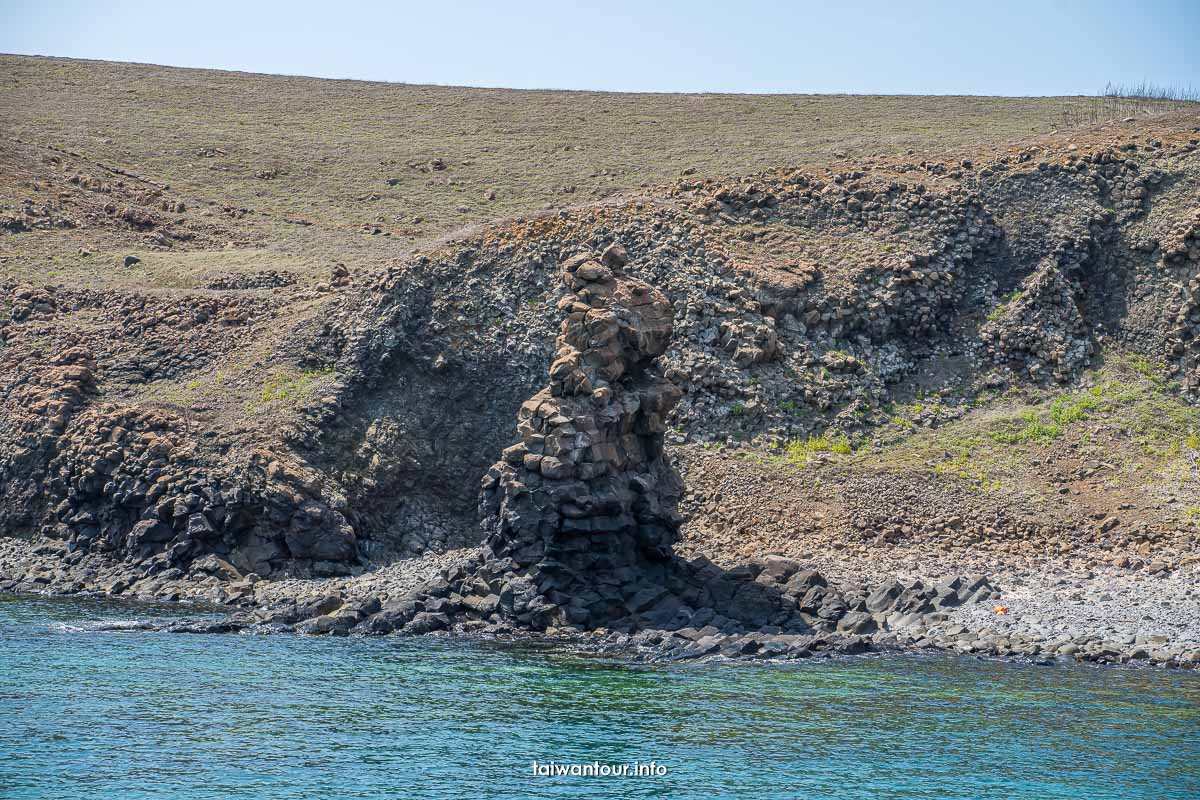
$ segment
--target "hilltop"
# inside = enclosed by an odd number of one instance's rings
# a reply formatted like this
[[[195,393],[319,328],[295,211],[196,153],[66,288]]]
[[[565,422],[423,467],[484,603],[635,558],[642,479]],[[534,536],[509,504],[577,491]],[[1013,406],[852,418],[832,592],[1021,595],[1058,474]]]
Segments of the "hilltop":
[[[98,258],[86,263],[73,258],[77,247],[50,247],[44,252],[26,240],[1,269],[12,275],[48,268],[19,254],[56,256],[55,277],[110,281],[125,277],[93,266],[129,249],[143,258],[143,285],[194,285],[195,260],[179,253],[233,247],[216,262],[227,270],[285,269],[302,274],[322,271],[330,260],[375,264],[473,224],[627,195],[686,175],[739,175],[787,165],[834,165],[910,154],[968,157],[975,148],[1024,141],[1118,109],[1101,98],[1018,98],[777,95],[681,95],[479,89],[298,78],[54,58],[0,56],[0,87],[6,179],[0,190],[0,209],[15,210],[38,179],[46,147],[78,153],[78,168],[102,184],[122,181],[151,191],[163,185],[195,215],[238,216],[244,223],[229,231],[212,225],[212,238],[171,241],[169,249],[141,236],[120,242],[68,233],[55,243],[85,246]],[[13,138],[35,146],[27,152]]]

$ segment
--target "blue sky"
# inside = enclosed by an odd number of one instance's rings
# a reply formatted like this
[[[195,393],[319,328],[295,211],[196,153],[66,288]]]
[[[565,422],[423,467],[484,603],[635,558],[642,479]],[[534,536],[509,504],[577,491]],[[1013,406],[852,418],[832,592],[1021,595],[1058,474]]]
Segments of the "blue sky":
[[[0,0],[0,51],[300,75],[459,85],[637,91],[822,92],[1038,95],[1096,93],[1108,80],[1200,86],[1200,0],[1101,2],[1014,1],[972,2],[757,2],[753,0],[554,2],[288,2],[227,1],[83,2],[68,0]]]

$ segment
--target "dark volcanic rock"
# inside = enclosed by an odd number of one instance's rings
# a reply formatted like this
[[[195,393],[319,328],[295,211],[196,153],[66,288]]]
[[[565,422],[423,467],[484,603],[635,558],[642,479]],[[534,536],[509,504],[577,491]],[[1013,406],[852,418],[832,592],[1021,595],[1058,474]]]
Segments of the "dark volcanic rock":
[[[600,261],[582,254],[565,261],[561,277],[569,291],[557,306],[565,314],[548,386],[522,405],[518,417],[519,443],[507,448],[483,480],[481,508],[487,543],[476,562],[447,571],[446,581],[426,586],[404,631],[423,633],[443,625],[429,611],[490,623],[504,619],[526,629],[695,629],[721,631],[807,630],[810,623],[798,614],[798,594],[809,599],[815,619],[831,626],[846,613],[847,603],[818,573],[801,571],[799,562],[772,556],[725,572],[703,558],[688,562],[672,552],[681,519],[676,509],[683,487],[678,474],[663,455],[665,417],[680,397],[679,389],[662,375],[655,360],[668,349],[673,331],[672,308],[666,297],[645,283],[621,277],[625,254],[611,248]],[[718,646],[706,644],[702,635],[697,647],[703,654],[721,649],[740,656],[758,652],[757,641]],[[435,600],[448,594],[464,598],[454,609]],[[401,618],[380,620],[379,628],[399,626]]]
[[[566,315],[557,344],[557,356],[550,369],[551,384],[520,407],[518,427],[520,439],[484,477],[482,506],[488,549],[483,568],[473,581],[490,598],[493,581],[508,590],[496,597],[520,621],[542,627],[553,624],[595,625],[651,609],[662,593],[642,585],[671,558],[680,520],[676,509],[683,483],[663,456],[664,419],[679,397],[679,389],[660,375],[653,361],[666,350],[671,338],[672,312],[668,299],[645,283],[619,278],[619,257],[609,254],[611,268],[583,255],[566,261],[562,279],[570,291],[558,305]],[[481,617],[497,609],[497,602],[471,608]]]

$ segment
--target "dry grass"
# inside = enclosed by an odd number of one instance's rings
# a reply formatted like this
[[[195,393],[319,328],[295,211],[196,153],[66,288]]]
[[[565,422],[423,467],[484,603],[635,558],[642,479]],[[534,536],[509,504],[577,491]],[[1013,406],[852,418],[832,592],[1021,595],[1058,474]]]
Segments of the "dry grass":
[[[1109,82],[1096,98],[1089,98],[1090,102],[1073,106],[1064,113],[1064,121],[1069,126],[1094,124],[1107,121],[1150,116],[1173,112],[1196,112],[1200,107],[1200,90],[1184,85],[1171,85],[1163,86],[1143,81],[1137,84],[1128,84]]]
[[[1089,112],[1099,98],[1034,98],[661,94],[639,94],[458,88],[296,78],[63,59],[0,56],[0,128],[4,135],[62,147],[169,184],[180,193],[356,231],[364,223],[377,224],[408,241],[426,241],[467,224],[595,199],[672,179],[688,168],[703,174],[740,174],[782,164],[833,162],[841,152],[853,157],[941,152],[1005,142],[1062,128],[1064,121]]]

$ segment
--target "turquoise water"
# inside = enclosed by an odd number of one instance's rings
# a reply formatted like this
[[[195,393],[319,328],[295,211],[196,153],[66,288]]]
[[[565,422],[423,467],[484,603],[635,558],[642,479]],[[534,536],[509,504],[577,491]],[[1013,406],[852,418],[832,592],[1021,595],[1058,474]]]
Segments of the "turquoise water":
[[[1200,674],[1142,670],[1024,666],[944,657],[889,656],[793,665],[624,666],[577,657],[452,640],[217,636],[89,630],[92,623],[178,613],[170,609],[96,603],[0,598],[0,798],[658,798],[1200,798]],[[532,761],[615,765],[654,761],[667,775],[617,778],[533,775]]]

